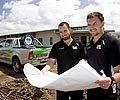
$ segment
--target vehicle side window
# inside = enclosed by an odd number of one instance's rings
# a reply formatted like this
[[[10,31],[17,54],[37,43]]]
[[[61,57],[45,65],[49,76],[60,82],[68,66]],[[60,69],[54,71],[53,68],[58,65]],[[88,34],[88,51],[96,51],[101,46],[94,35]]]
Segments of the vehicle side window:
[[[25,40],[21,39],[19,40],[20,44],[21,47],[25,47],[24,41]]]
[[[0,41],[0,47],[4,47],[5,45],[5,41],[7,40],[2,40],[4,41]]]
[[[7,40],[5,44],[5,47],[10,47],[12,42],[12,40]]]
[[[17,38],[14,42],[14,47],[19,47],[19,43]]]

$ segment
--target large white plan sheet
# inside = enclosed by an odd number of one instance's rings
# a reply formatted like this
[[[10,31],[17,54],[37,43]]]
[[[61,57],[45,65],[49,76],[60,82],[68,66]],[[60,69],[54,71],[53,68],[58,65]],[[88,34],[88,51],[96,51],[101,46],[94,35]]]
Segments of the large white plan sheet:
[[[57,74],[49,71],[47,72],[43,75],[40,70],[28,63],[24,65],[24,73],[31,85],[35,86],[39,88],[43,88],[54,89],[64,91],[71,91],[78,90],[89,89],[99,87],[99,85],[95,83],[98,79],[99,80],[104,78],[98,74],[85,60],[81,60],[80,62],[79,60],[79,63],[67,71],[63,73],[60,75]]]

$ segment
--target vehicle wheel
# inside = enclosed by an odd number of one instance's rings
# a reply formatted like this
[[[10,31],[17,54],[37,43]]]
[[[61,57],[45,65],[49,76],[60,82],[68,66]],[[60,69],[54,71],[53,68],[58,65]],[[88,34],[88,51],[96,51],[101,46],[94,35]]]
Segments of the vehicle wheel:
[[[13,58],[12,64],[13,70],[17,73],[19,73],[21,69],[21,64],[18,58],[14,59]]]

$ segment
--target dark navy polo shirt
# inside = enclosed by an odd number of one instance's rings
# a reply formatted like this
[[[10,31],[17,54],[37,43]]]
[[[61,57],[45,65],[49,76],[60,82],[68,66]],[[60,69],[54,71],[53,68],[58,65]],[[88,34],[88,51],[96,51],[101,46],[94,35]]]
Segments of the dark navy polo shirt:
[[[116,66],[120,64],[120,43],[117,39],[112,36],[109,35],[105,33],[96,43],[93,43],[93,38],[90,43],[87,47],[86,52],[87,50],[87,59],[89,64],[100,74],[101,74],[100,71],[103,70],[107,76],[111,76],[111,66],[115,67]]]
[[[69,46],[63,42],[63,40],[59,41],[58,43],[54,44],[49,55],[49,58],[52,58],[57,59],[57,63],[58,65],[57,70],[58,68],[58,74],[60,74],[66,71],[71,68],[78,63],[81,59],[85,58],[85,54],[84,49],[81,43],[75,40],[73,40]]]

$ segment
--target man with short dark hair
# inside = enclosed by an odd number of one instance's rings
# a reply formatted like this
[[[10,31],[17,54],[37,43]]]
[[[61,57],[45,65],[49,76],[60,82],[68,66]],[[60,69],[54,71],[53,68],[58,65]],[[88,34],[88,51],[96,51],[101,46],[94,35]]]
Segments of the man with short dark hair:
[[[88,30],[90,34],[91,34],[93,38],[91,39],[90,43],[87,47],[87,60],[90,65],[100,74],[103,73],[104,77],[103,75],[104,79],[103,80],[99,80],[95,82],[99,85],[101,87],[93,89],[88,89],[87,94],[87,100],[116,100],[116,82],[117,84],[120,80],[120,43],[117,39],[112,36],[111,36],[104,32],[104,26],[105,22],[104,21],[104,17],[102,13],[98,12],[93,12],[89,14],[88,13],[87,20]]]
[[[57,68],[58,74],[62,74],[64,72],[68,70],[77,64],[81,59],[85,58],[85,52],[83,47],[81,43],[75,40],[71,37],[71,29],[68,23],[66,22],[61,22],[58,26],[59,33],[61,40],[55,44],[53,46],[49,55],[49,59],[45,67],[41,70],[43,73],[47,71],[57,62]],[[69,100],[69,97],[71,98],[70,100],[83,100],[83,90],[71,91],[66,92],[57,90],[57,100]],[[81,77],[83,76],[78,76]]]

